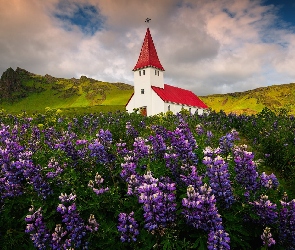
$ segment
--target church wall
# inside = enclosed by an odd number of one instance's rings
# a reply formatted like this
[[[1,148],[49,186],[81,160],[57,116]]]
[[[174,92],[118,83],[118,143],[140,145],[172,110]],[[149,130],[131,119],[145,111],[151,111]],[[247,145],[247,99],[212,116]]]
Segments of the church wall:
[[[202,108],[192,107],[190,106],[177,104],[173,103],[165,102],[164,105],[164,112],[166,112],[170,110],[171,111],[175,114],[180,112],[182,109],[183,108],[189,111],[193,114],[195,114],[195,112],[198,112],[198,114],[203,114],[203,110],[204,111]]]
[[[154,115],[158,114],[162,112],[166,112],[164,110],[164,106],[165,104],[163,100],[153,91],[152,92],[152,108],[150,109],[151,111],[150,115]],[[149,116],[149,111],[148,114]]]

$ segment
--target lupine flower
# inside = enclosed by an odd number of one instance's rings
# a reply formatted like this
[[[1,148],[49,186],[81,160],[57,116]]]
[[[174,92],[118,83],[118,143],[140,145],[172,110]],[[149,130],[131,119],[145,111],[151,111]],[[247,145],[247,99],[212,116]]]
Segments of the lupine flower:
[[[139,233],[138,228],[138,224],[134,218],[134,214],[133,210],[130,214],[122,213],[119,214],[119,218],[118,219],[119,223],[117,227],[119,232],[121,233],[121,235],[120,240],[123,242],[129,242],[138,240],[136,238]]]
[[[124,163],[121,164],[122,170],[120,174],[120,175],[124,180],[128,180],[126,179],[128,178],[132,175],[136,175],[137,173],[136,174],[136,169],[137,165],[133,162],[126,161],[128,162]]]
[[[234,145],[234,141],[239,140],[238,133],[234,128],[230,133],[228,133],[224,136],[219,139],[219,147],[221,151],[221,154],[227,156],[231,151]]]
[[[52,243],[53,249],[67,249],[70,247],[78,248],[82,246],[83,247],[87,247],[88,242],[84,242],[83,238],[86,236],[86,231],[97,231],[98,225],[94,217],[95,216],[90,216],[89,225],[85,225],[84,221],[80,216],[77,210],[75,203],[71,203],[76,200],[76,195],[71,194],[69,195],[65,194],[61,194],[59,197],[62,203],[58,205],[57,210],[62,216],[62,222],[66,225],[65,230],[61,225],[57,225],[55,231],[52,235]]]
[[[275,245],[276,242],[275,241],[272,237],[272,235],[270,231],[270,228],[268,227],[267,226],[264,230],[262,235],[261,236],[262,242],[263,240],[263,245],[267,247],[271,247],[269,246]]]
[[[187,186],[191,185],[192,186],[196,189],[199,189],[200,186],[202,186],[202,177],[198,175],[197,170],[198,169],[194,166],[191,166],[190,169],[191,171],[186,175],[184,174],[180,175],[182,182]]]
[[[208,157],[203,162],[207,167],[207,175],[209,178],[209,182],[211,189],[212,187],[212,192],[216,197],[217,200],[222,201],[226,204],[226,207],[228,207],[233,203],[235,199],[234,198],[230,181],[230,175],[228,171],[228,164],[224,161],[222,157],[218,156],[212,161],[210,161],[206,160]],[[208,165],[208,162],[212,162],[210,163]]]
[[[230,240],[230,238],[228,233],[227,233],[222,229],[219,229],[215,230],[211,230],[208,235],[207,248],[209,250],[216,250],[223,249],[225,250],[230,249],[230,244],[229,246]]]
[[[137,130],[135,130],[135,129],[131,124],[131,122],[126,122],[126,134],[134,138],[138,137],[139,134]]]
[[[159,134],[154,135],[156,136],[150,136],[149,139],[150,143],[151,141],[152,146],[152,150],[154,159],[161,159],[163,158],[167,148],[163,136]]]
[[[283,242],[284,246],[285,246],[291,249],[295,249],[294,247],[295,245],[295,199],[294,199],[289,202],[287,200],[287,196],[285,193],[285,196],[281,202],[282,207],[280,211],[280,218],[279,222],[280,224],[279,229],[280,241]]]
[[[222,220],[220,215],[216,206],[216,202],[215,198],[213,194],[211,194],[212,189],[205,184],[200,187],[200,191],[196,192],[193,186],[188,186],[187,191],[187,198],[182,198],[182,205],[184,208],[182,213],[186,219],[187,223],[198,229],[202,229],[208,232],[214,230],[218,228],[222,225]]]
[[[214,149],[212,147],[208,146],[203,150],[204,156],[205,157],[210,157],[211,160],[218,156],[221,152],[221,149],[219,147]],[[209,162],[208,162],[209,164],[211,163]]]
[[[254,154],[251,152],[246,151],[246,145],[245,145],[241,147],[235,147],[234,150],[234,160],[235,164],[236,180],[241,186],[247,189],[245,190],[256,190],[257,188],[257,180],[258,176],[257,167],[254,161],[253,162]]]
[[[64,169],[66,166],[66,164],[60,165],[59,162],[56,161],[55,158],[51,158],[49,161],[48,165],[47,166],[50,171],[51,169],[51,171],[46,173],[46,177],[49,178],[54,178],[61,174],[64,170]]]
[[[101,185],[104,181],[104,180],[97,172],[95,178],[95,180],[94,181],[90,180],[88,184],[88,187],[92,188],[93,191],[98,195],[99,195],[108,191],[109,191],[109,188],[107,187],[105,188],[101,187]],[[95,188],[96,185],[99,188]]]
[[[196,125],[196,131],[198,135],[200,135],[204,134],[204,130],[201,124],[197,124],[199,125]]]
[[[189,166],[190,165],[196,165],[198,160],[195,151],[198,147],[196,141],[187,124],[182,121],[179,126],[172,132],[170,132],[171,147],[167,147],[167,153],[165,153],[164,158],[166,161],[166,165],[171,171],[173,175],[177,182],[179,181],[180,167],[185,165]]]
[[[139,197],[139,203],[143,204],[144,215],[145,221],[145,228],[149,231],[153,233],[157,230],[161,234],[163,233],[163,229],[169,224],[174,223],[176,209],[174,189],[175,190],[175,183],[171,183],[169,179],[165,179],[161,182],[157,179],[152,176],[151,172],[148,171],[137,190]]]
[[[134,149],[133,150],[133,160],[134,162],[138,162],[139,160],[148,156],[149,155],[150,147],[151,146],[144,144],[148,141],[143,138],[139,137],[136,137],[133,144]]]
[[[88,225],[86,225],[86,229],[91,232],[97,231],[99,226],[99,225],[96,220],[94,215],[92,214],[90,214],[90,216],[88,220]]]
[[[266,175],[264,171],[260,176],[259,179],[260,177],[260,182],[261,186],[269,189],[276,189],[278,187],[279,183],[276,177],[273,173],[269,175]]]
[[[249,204],[253,205],[255,213],[259,216],[259,220],[258,221],[264,225],[267,225],[275,223],[277,219],[278,215],[276,211],[277,206],[270,201],[266,195],[261,195],[260,199],[259,201],[249,202]]]
[[[43,220],[43,216],[40,208],[36,211],[34,213],[34,207],[32,206],[29,210],[32,214],[26,216],[25,221],[28,223],[25,232],[30,234],[30,237],[33,242],[34,246],[38,249],[47,249],[48,246],[50,246],[50,234],[48,229],[47,229],[45,224]]]

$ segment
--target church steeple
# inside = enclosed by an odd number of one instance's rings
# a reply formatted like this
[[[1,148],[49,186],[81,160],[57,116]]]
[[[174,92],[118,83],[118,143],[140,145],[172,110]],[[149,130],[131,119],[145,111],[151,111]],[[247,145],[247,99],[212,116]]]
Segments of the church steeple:
[[[148,27],[146,33],[144,40],[139,57],[137,63],[134,68],[133,71],[134,71],[145,68],[150,67],[163,71],[164,71],[164,69],[158,57],[156,49],[149,29]]]

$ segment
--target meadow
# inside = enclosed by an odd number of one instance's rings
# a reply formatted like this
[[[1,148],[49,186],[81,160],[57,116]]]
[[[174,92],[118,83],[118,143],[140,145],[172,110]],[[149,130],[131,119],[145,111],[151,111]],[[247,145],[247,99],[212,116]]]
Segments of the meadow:
[[[184,110],[176,115],[168,113],[150,117],[144,117],[135,113],[129,114],[123,111],[75,115],[65,115],[59,110],[47,108],[45,113],[26,114],[13,115],[0,110],[0,235],[1,249],[295,249],[295,192],[294,188],[295,166],[295,118],[283,109],[276,113],[266,108],[256,115],[240,115],[214,111],[203,115],[190,114]]]

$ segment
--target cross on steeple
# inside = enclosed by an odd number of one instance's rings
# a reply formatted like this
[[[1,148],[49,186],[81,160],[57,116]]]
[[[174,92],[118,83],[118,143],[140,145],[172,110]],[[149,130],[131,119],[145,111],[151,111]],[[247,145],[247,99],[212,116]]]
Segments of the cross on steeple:
[[[146,18],[145,22],[148,23],[152,20],[150,18]]]

